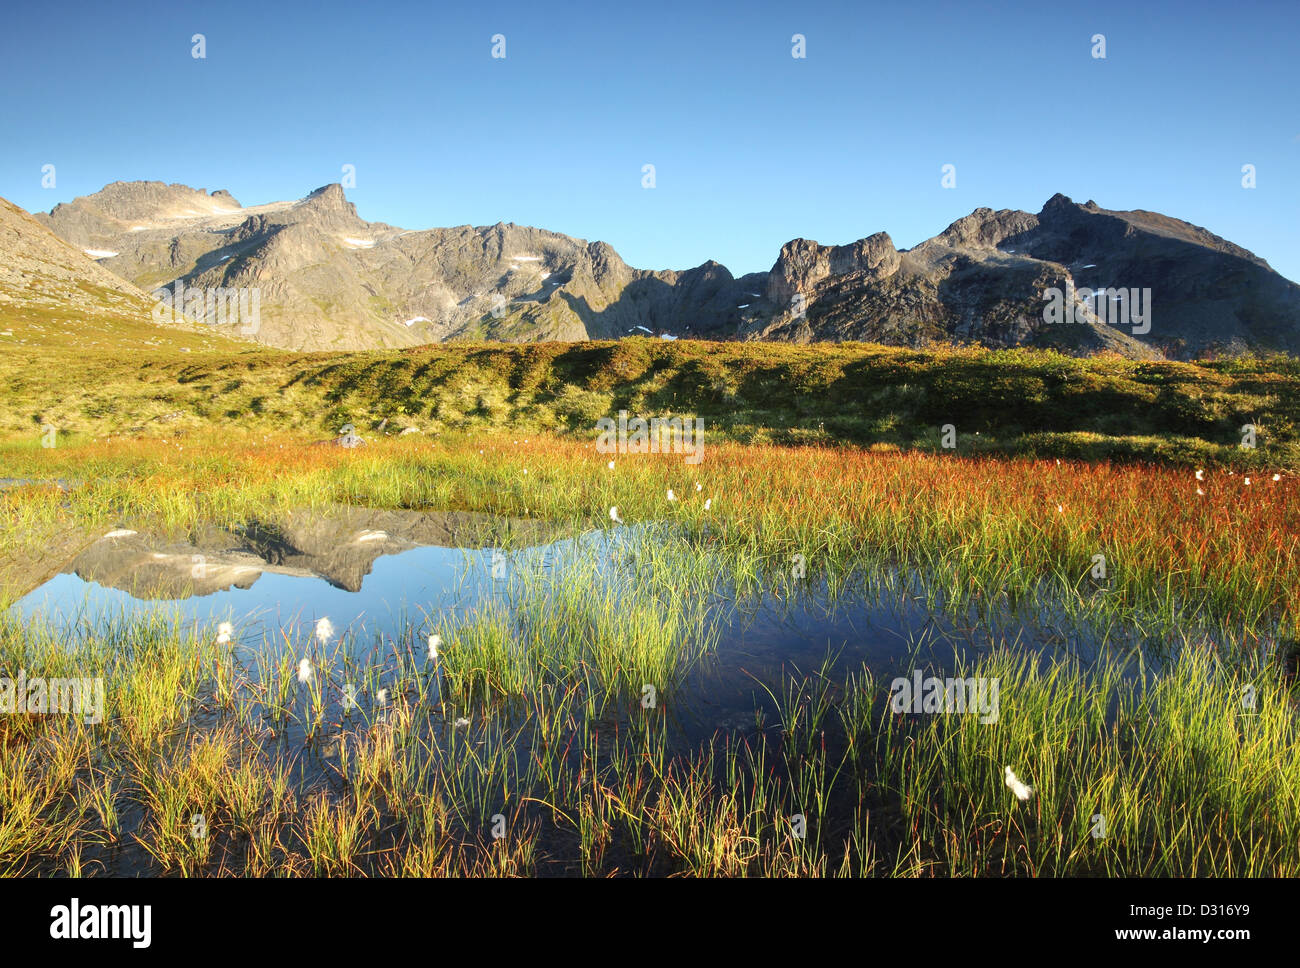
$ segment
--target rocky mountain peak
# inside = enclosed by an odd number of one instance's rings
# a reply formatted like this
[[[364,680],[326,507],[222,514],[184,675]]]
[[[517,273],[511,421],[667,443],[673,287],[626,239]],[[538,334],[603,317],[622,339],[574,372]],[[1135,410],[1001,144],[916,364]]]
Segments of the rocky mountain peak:
[[[787,306],[796,292],[808,293],[822,281],[832,276],[862,275],[864,279],[881,279],[898,270],[901,258],[888,233],[880,232],[850,244],[841,246],[823,246],[812,240],[796,239],[785,244],[769,275],[765,295],[768,300],[778,306]]]
[[[1047,200],[1040,212],[1040,216],[1045,216],[1065,211],[1073,210],[1076,206],[1072,199],[1065,195],[1058,192]]]
[[[168,184],[158,181],[113,182],[97,193],[77,198],[67,206],[57,206],[55,210],[80,207],[124,222],[143,221],[194,216],[206,216],[243,207],[226,190],[217,190],[210,195],[203,189],[195,189],[179,183]]]
[[[347,200],[344,190],[340,183],[331,183],[314,190],[302,199],[301,204],[309,206],[321,211],[331,211],[346,212],[354,216],[356,215],[355,206]]]
[[[940,243],[946,246],[995,248],[1008,238],[1032,230],[1039,222],[1033,214],[1017,210],[1003,210],[995,211],[985,206],[954,222],[930,243]]]
[[[696,271],[700,273],[704,278],[731,281],[734,277],[728,268],[715,260],[710,259],[698,267]]]
[[[587,253],[595,278],[600,279],[609,273],[623,273],[627,271],[627,266],[614,248],[606,242],[599,240],[588,244]]]

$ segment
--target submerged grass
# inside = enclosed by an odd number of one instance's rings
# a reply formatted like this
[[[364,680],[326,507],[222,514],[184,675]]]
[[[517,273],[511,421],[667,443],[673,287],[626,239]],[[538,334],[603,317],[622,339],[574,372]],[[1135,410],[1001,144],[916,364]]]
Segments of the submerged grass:
[[[359,451],[307,446],[307,438],[228,439],[211,432],[162,439],[0,444],[5,476],[70,484],[19,486],[0,492],[0,559],[12,563],[0,606],[36,579],[49,546],[78,547],[111,529],[147,521],[183,535],[205,524],[258,525],[286,512],[344,505],[467,510],[550,520],[598,533],[601,555],[518,562],[490,599],[468,616],[433,616],[377,649],[279,634],[252,651],[217,645],[215,633],[160,618],[55,631],[0,608],[0,680],[24,675],[103,679],[103,721],[65,715],[0,715],[0,874],[164,873],[262,876],[620,874],[727,876],[1300,875],[1300,771],[1293,681],[1282,673],[1285,643],[1296,636],[1300,517],[1285,461],[1265,471],[1102,463],[711,441],[698,467],[674,455],[608,455],[571,436],[446,433],[437,439],[377,439]],[[812,670],[755,676],[753,724],[726,724],[707,742],[683,742],[684,681],[713,660],[719,615],[757,600],[835,598],[870,577],[879,593],[985,616],[1047,606],[1092,630],[1096,662],[1028,653],[1013,634],[989,655],[953,659],[950,674],[999,682],[1000,717],[895,713],[885,679],[840,657]],[[1038,791],[1023,803],[1002,782],[1007,765]],[[1176,645],[1159,654],[1107,649],[1133,640]],[[437,658],[421,637],[441,635]]]
[[[972,875],[1022,873],[1037,875],[1094,874],[1137,876],[1289,876],[1295,870],[1300,803],[1295,791],[1300,763],[1294,695],[1261,669],[1247,679],[1204,650],[1186,650],[1160,677],[1134,682],[1109,660],[1086,670],[1066,661],[1045,665],[1006,651],[981,661],[964,674],[995,679],[1002,683],[1002,717],[994,729],[969,716],[885,716],[872,744],[880,763],[880,787],[898,807],[906,834],[894,848],[910,872]],[[1002,780],[1005,765],[1033,784],[1037,793],[1027,804],[1014,801]],[[1246,686],[1253,690],[1253,702],[1242,703]]]
[[[159,621],[55,632],[0,615],[0,676],[103,676],[106,701],[102,723],[56,714],[0,717],[0,874],[164,873],[263,876],[625,874],[720,876],[1300,875],[1300,765],[1294,689],[1273,659],[1214,650],[1191,638],[1157,665],[1109,653],[1092,662],[1027,653],[1010,642],[974,659],[952,658],[949,675],[998,682],[1001,708],[994,722],[963,713],[920,715],[894,709],[890,685],[869,668],[830,656],[820,667],[757,677],[752,726],[732,723],[701,744],[684,742],[669,711],[693,700],[673,685],[713,650],[718,575],[677,563],[699,547],[691,539],[647,531],[643,542],[626,536],[603,571],[580,557],[521,568],[504,593],[441,631],[445,645],[436,658],[426,656],[412,629],[382,650],[358,652],[345,640],[268,642],[251,663],[208,630]],[[1006,765],[1037,790],[1023,803],[1002,782]],[[312,681],[298,681],[297,660],[312,657]]]

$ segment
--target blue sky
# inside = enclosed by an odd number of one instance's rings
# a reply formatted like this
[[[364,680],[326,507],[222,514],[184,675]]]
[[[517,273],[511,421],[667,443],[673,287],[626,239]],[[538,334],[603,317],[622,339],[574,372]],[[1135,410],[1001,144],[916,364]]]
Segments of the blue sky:
[[[511,221],[609,242],[634,267],[681,269],[715,258],[737,274],[770,268],[783,242],[801,236],[832,245],[887,230],[898,247],[913,246],[979,206],[1036,210],[1056,191],[1110,208],[1146,208],[1189,220],[1252,250],[1294,281],[1300,271],[1300,2],[1062,4],[802,3],[334,3],[308,4],[191,2],[10,4],[0,34],[0,194],[31,210],[45,210],[116,180],[151,179],[230,191],[245,205],[301,196],[355,166],[357,186],[347,191],[362,217],[412,228]],[[1106,35],[1106,59],[1091,57],[1093,34]],[[194,33],[206,36],[206,59],[190,56]],[[56,165],[56,188],[40,187],[44,164]],[[1241,187],[1243,164],[1256,167],[1257,188]],[[492,35],[506,37],[506,58],[491,58]],[[790,56],[795,33],[806,36],[806,59]],[[956,188],[940,187],[944,164],[956,166]],[[656,188],[641,187],[644,164],[655,164]]]

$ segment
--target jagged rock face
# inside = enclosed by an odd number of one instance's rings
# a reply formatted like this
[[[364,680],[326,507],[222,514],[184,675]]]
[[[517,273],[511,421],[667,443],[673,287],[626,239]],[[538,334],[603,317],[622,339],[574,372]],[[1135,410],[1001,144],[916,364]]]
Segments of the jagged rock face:
[[[321,187],[299,201],[244,208],[226,193],[205,193],[159,183],[113,184],[99,193],[57,207],[42,219],[59,234],[106,254],[101,263],[146,289],[258,290],[260,314],[251,338],[285,348],[355,350],[416,345],[453,339],[578,340],[655,332],[716,337],[733,334],[741,324],[739,282],[715,262],[684,272],[653,272],[629,268],[610,245],[512,224],[410,231],[361,219],[339,185]]]
[[[980,208],[956,221],[932,241],[947,246],[985,248],[996,247],[1009,237],[1020,235],[1035,228],[1038,223],[1037,217],[1029,213],[1015,210],[1001,210],[996,212],[988,208]]]
[[[1125,212],[1104,210],[1091,201],[1081,206],[1058,194],[1042,208],[1037,229],[1023,236],[1020,244],[1031,257],[1066,265],[1076,286],[1150,288],[1152,303],[1151,332],[1141,338],[1148,344],[1159,347],[1172,357],[1183,357],[1207,349],[1234,351],[1264,348],[1300,352],[1300,287],[1275,273],[1263,259],[1201,228],[1160,214],[1139,210]]]
[[[795,293],[808,294],[829,277],[853,276],[864,284],[885,279],[899,268],[899,254],[887,233],[882,232],[848,245],[827,247],[808,240],[796,239],[783,246],[780,256],[768,276],[765,293],[767,300],[775,306],[789,305]]]
[[[1263,260],[1201,228],[1155,213],[1106,211],[1091,201],[1080,206],[1058,193],[1038,213],[980,208],[915,248],[896,254],[883,232],[851,246],[824,247],[803,239],[787,243],[769,275],[764,302],[749,317],[744,338],[811,340],[867,340],[919,346],[932,341],[972,342],[990,346],[1039,345],[1075,352],[1115,351],[1134,358],[1185,357],[1210,349],[1231,351],[1262,348],[1300,351],[1300,287],[1273,272]],[[1081,304],[1082,322],[1056,326],[1043,320],[1046,289],[1150,289],[1150,326],[1118,326],[1100,315],[1094,302]]]
[[[908,345],[957,340],[991,346],[1044,345],[1075,352],[1110,350],[1136,358],[1186,357],[1208,349],[1300,349],[1300,287],[1275,274],[1263,260],[1199,227],[1154,212],[1113,212],[1056,195],[1038,213],[980,208],[914,249],[898,251],[884,231],[841,247],[796,238],[785,245],[771,271],[736,278],[716,261],[683,272],[635,270],[609,245],[513,224],[409,231],[361,219],[339,185],[324,186],[301,200],[245,208],[227,194],[149,182],[118,183],[38,217],[62,237],[95,254],[100,264],[143,288],[257,290],[261,315],[253,339],[285,348],[360,350],[464,339],[521,341],[598,339],[653,334],[721,339],[871,340]],[[1062,326],[1044,322],[1044,290],[1074,287],[1151,290],[1151,330],[1112,325],[1089,304],[1079,308],[1080,322]]]

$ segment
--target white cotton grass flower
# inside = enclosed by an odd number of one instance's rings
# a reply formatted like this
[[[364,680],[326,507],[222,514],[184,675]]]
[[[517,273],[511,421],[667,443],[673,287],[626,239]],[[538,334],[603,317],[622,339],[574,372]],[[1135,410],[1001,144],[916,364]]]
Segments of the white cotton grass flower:
[[[613,522],[621,524],[623,522],[619,514],[617,506],[612,506],[609,510],[609,517]]]
[[[1197,469],[1195,473],[1196,480],[1200,481],[1204,481],[1204,471],[1201,469]]]
[[[610,460],[607,464],[607,468],[611,470],[615,468],[615,460]]]
[[[298,669],[297,676],[299,684],[306,684],[311,681],[313,674],[313,667],[309,658],[305,657],[298,663]]]
[[[233,623],[227,622],[221,622],[218,627],[217,644],[225,645],[231,642],[234,631]]]
[[[1198,487],[1196,493],[1201,496],[1204,496],[1205,493],[1204,490],[1199,487]]]
[[[702,484],[698,482],[696,482],[695,487],[695,489],[697,493],[702,491]]]
[[[711,509],[711,505],[712,499],[710,498],[706,500],[704,507],[704,511],[708,511]]]
[[[389,692],[387,688],[380,688],[376,694],[376,701],[381,707],[387,705]]]
[[[1015,774],[1010,766],[1005,766],[1005,784],[1020,801],[1028,801],[1035,793],[1034,788],[1021,781]]]
[[[1248,475],[1244,479],[1244,484],[1248,486],[1251,485],[1251,479]]]
[[[442,644],[441,636],[437,634],[430,634],[427,641],[428,647],[428,655],[430,659],[436,661],[439,654],[439,648]]]
[[[470,725],[470,721],[468,718],[460,717],[454,721],[453,725],[456,727],[467,727]]]
[[[1281,477],[1280,473],[1275,473],[1272,477],[1272,481],[1276,482],[1280,481]]]
[[[666,498],[669,502],[673,502],[678,499],[671,488],[667,490]]]
[[[1063,513],[1063,506],[1060,504],[1058,504],[1056,509],[1058,513]]]
[[[315,624],[315,635],[318,640],[323,643],[327,642],[334,634],[334,628],[327,616],[318,620]]]

